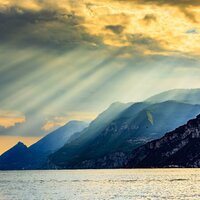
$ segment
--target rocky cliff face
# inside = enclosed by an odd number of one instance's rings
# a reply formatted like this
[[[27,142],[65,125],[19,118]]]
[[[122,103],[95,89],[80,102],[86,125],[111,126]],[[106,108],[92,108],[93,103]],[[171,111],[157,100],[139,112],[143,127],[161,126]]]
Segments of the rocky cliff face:
[[[123,168],[125,164],[126,164],[128,160],[128,156],[127,153],[121,152],[117,152],[107,155],[104,156],[104,157],[97,159],[86,160],[78,164],[73,166],[72,168],[77,169],[108,169],[119,168]]]
[[[161,139],[155,140],[144,145],[135,150],[130,157],[127,162],[126,167],[131,168],[138,168],[161,167],[200,167],[200,115],[195,119],[191,120],[185,125],[178,128],[173,131],[168,133],[163,137]]]

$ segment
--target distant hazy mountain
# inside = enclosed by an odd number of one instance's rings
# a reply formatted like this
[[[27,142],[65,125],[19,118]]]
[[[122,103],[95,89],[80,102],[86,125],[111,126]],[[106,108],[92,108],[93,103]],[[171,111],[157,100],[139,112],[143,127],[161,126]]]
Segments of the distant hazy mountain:
[[[175,90],[170,90],[153,96],[147,99],[147,101],[154,103],[162,102],[172,100],[182,102],[193,104],[200,104],[200,89],[173,89]]]
[[[29,148],[30,151],[34,152],[47,153],[45,152],[51,153],[60,148],[66,143],[67,143],[71,136],[72,138],[73,134],[81,131],[87,127],[88,125],[87,123],[80,121],[70,121],[70,122],[54,131],[43,138],[31,146]]]
[[[28,148],[22,143],[19,143],[15,146],[3,154],[0,158],[0,169],[34,169],[41,168],[47,157],[52,153],[63,146],[64,144],[68,142],[69,138],[74,134],[81,131],[88,126],[88,124],[84,122],[78,121],[71,121],[62,127],[54,131],[43,138]]]
[[[173,131],[168,133],[160,139],[150,142],[145,145],[140,147],[134,151],[129,159],[128,164],[126,164],[126,167],[133,168],[133,167],[140,168],[164,167],[200,167],[200,115],[195,119],[191,120],[185,125],[178,128]]]
[[[130,106],[118,115],[103,129],[96,131],[92,128],[92,132],[87,132],[77,139],[66,145],[50,157],[50,162],[61,168],[106,168],[121,167],[123,156],[135,148],[155,138],[158,138],[167,132],[183,124],[200,113],[200,105],[194,105],[171,101],[164,102],[155,104],[145,103],[136,103]],[[88,130],[91,129],[89,125]],[[95,120],[94,122],[91,124],[95,124]]]

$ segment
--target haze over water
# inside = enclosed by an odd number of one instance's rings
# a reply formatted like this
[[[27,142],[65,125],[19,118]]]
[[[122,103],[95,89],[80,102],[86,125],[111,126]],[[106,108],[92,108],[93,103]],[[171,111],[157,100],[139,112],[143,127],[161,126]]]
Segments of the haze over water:
[[[10,171],[6,172],[2,171],[0,173],[0,199],[3,200],[109,200],[113,199],[120,200],[126,200],[133,199],[142,200],[146,199],[153,200],[167,199],[180,200],[196,200],[200,199],[200,193],[199,189],[200,185],[200,169],[140,169],[142,170],[133,169],[131,170],[98,170],[54,171]]]

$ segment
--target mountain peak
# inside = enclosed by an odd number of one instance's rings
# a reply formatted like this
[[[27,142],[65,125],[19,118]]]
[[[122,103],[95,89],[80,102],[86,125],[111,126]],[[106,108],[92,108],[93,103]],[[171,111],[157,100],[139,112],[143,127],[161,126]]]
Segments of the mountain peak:
[[[20,141],[15,145],[20,146],[27,146],[22,142]]]
[[[20,149],[18,148],[23,149],[27,149],[28,147],[22,142],[20,141],[10,149]]]
[[[166,91],[152,96],[145,101],[149,102],[154,103],[162,102],[170,100],[172,100],[186,103],[195,104],[200,104],[200,88],[197,88],[193,89],[175,89]]]

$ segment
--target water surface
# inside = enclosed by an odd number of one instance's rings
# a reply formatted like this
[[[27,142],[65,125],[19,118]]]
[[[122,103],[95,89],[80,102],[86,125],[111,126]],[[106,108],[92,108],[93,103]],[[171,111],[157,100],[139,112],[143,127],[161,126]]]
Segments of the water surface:
[[[134,170],[101,170],[49,171],[7,171],[9,172],[0,171],[0,200],[114,200],[112,199],[121,200],[161,200],[163,199],[168,200],[172,199],[177,200],[200,200],[200,169],[158,169],[138,170],[132,169]]]

